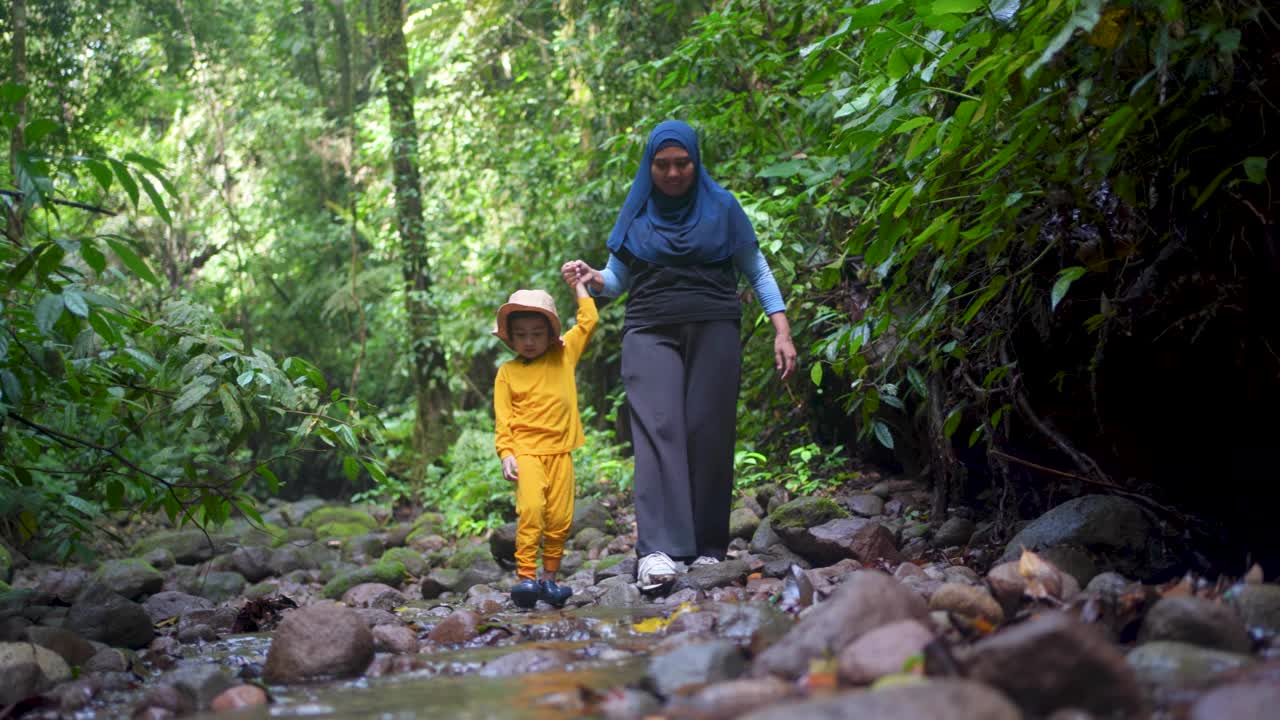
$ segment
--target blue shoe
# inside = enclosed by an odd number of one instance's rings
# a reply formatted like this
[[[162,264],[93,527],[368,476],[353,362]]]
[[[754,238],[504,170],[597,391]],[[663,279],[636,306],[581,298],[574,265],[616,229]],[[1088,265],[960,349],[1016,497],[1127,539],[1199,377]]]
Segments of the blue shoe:
[[[572,589],[568,586],[560,585],[550,580],[541,580],[539,584],[541,588],[540,599],[550,605],[556,608],[562,608],[573,593]]]
[[[525,579],[512,588],[511,593],[511,598],[514,604],[523,609],[530,609],[534,608],[542,592],[542,588],[539,582],[532,579]]]

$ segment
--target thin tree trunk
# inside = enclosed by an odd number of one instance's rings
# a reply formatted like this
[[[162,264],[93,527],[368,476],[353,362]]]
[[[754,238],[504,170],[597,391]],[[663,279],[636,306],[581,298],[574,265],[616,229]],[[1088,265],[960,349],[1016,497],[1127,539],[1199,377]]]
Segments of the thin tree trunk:
[[[26,51],[27,11],[26,0],[13,0],[10,14],[12,26],[12,50],[11,81],[19,85],[26,86]],[[18,177],[18,156],[25,148],[24,131],[26,120],[26,102],[25,98],[16,103],[15,110],[17,120],[10,134],[10,161],[11,177]],[[6,233],[10,240],[16,244],[21,245],[24,237],[23,216],[20,210],[7,212]]]
[[[420,176],[417,161],[417,132],[400,0],[378,0],[377,5],[381,55],[389,110],[398,234],[401,242],[401,257],[416,403],[414,442],[421,462],[429,461],[432,454],[441,450],[442,441],[436,421],[443,415],[443,397],[437,393],[434,376],[444,373],[444,360],[436,335],[436,323],[430,299],[431,281],[423,223]]]

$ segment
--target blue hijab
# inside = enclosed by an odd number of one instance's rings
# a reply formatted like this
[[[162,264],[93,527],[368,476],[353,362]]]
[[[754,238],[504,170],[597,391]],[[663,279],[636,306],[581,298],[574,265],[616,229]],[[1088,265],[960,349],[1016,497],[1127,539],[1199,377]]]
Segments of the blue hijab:
[[[682,266],[719,263],[728,259],[741,247],[754,245],[758,242],[753,228],[736,198],[712,179],[701,163],[696,134],[693,128],[681,121],[669,120],[658,124],[651,133],[633,183],[609,237],[607,247],[615,253],[624,248],[641,260],[663,266]],[[696,178],[689,192],[681,198],[669,198],[654,190],[650,167],[658,149],[672,145],[683,147],[693,160]]]

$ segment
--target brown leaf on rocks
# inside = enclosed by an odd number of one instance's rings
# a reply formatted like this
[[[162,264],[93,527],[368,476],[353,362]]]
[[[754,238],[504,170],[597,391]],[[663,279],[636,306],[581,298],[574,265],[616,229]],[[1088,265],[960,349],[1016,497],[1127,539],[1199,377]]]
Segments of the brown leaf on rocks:
[[[284,611],[298,608],[297,603],[287,596],[279,595],[250,600],[240,609],[232,626],[232,633],[267,632],[273,630],[279,622]]]
[[[1061,601],[1064,583],[1062,572],[1054,565],[1033,552],[1024,548],[1019,560],[1018,572],[1026,581],[1025,595],[1040,600]]]

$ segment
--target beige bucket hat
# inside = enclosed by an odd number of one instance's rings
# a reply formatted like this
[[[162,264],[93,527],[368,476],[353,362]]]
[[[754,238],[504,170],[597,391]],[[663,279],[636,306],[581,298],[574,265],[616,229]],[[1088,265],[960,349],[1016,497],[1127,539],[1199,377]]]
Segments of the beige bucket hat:
[[[544,290],[519,289],[510,295],[507,302],[498,308],[495,329],[491,332],[511,348],[511,343],[508,333],[508,316],[514,312],[536,312],[545,316],[550,323],[554,342],[563,345],[561,337],[561,323],[557,313],[554,299]]]

